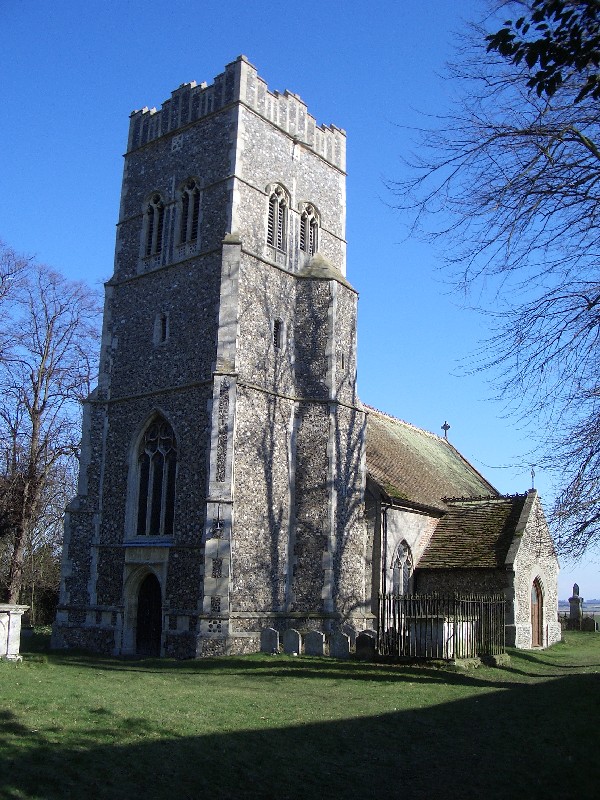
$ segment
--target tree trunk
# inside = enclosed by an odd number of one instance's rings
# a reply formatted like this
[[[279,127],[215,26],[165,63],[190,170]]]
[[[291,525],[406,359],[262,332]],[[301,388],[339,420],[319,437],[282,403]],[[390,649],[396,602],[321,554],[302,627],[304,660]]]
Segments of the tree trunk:
[[[18,604],[19,600],[23,577],[23,568],[25,553],[25,528],[21,525],[16,528],[10,567],[7,596],[8,603],[13,604]]]

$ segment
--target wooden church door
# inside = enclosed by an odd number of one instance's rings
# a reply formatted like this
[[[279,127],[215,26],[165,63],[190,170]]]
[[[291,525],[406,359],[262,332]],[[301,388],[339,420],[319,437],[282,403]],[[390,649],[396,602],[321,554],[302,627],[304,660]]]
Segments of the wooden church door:
[[[540,585],[537,578],[532,585],[531,596],[531,615],[532,637],[532,647],[543,646],[542,623],[542,619],[543,599]]]
[[[160,656],[162,625],[162,598],[160,585],[158,580],[154,574],[148,574],[141,584],[138,595],[136,639],[136,651],[137,655]]]

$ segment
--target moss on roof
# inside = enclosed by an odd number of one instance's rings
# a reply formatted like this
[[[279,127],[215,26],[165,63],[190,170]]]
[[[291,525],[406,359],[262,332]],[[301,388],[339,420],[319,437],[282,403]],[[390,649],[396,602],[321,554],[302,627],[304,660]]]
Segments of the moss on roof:
[[[419,563],[419,569],[440,569],[503,568],[522,512],[527,495],[516,495],[511,497],[484,498],[473,500],[448,501],[449,511],[439,522],[432,538]]]
[[[425,431],[367,406],[366,456],[368,473],[387,495],[394,499],[446,511],[447,506],[443,501],[443,497],[475,497],[498,494],[494,487],[479,474],[446,439]]]

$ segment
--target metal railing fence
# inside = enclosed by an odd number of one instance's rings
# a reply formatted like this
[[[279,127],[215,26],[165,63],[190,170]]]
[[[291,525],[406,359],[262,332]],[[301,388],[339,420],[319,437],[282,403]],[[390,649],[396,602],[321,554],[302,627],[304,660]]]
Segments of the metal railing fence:
[[[378,651],[380,655],[448,660],[501,654],[505,652],[505,598],[501,595],[457,594],[451,596],[379,594],[378,619]]]

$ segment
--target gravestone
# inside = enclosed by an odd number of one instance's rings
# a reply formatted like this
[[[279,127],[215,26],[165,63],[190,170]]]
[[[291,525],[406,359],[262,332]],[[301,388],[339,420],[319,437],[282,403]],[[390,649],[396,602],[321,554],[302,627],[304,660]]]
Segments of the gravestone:
[[[25,605],[4,604],[0,604],[0,658],[10,660],[21,660],[21,656],[19,655],[22,615],[29,607]]]
[[[583,615],[583,611],[582,607],[584,598],[579,595],[579,586],[575,583],[573,587],[573,595],[569,598],[570,610],[570,621],[580,621]]]
[[[260,637],[260,648],[262,652],[274,654],[279,652],[279,632],[273,628],[269,627],[268,628],[262,629]]]
[[[294,629],[287,629],[283,635],[283,645],[284,653],[291,654],[300,654],[301,650],[301,637],[299,632]]]
[[[373,631],[362,631],[357,635],[356,642],[356,657],[362,660],[374,660],[376,649],[376,637]]]
[[[325,636],[321,631],[311,630],[304,636],[304,651],[306,655],[320,656],[324,656],[324,650]]]
[[[331,635],[330,640],[329,649],[331,657],[343,659],[349,657],[350,649],[350,641],[348,636],[339,631],[336,631]]]

